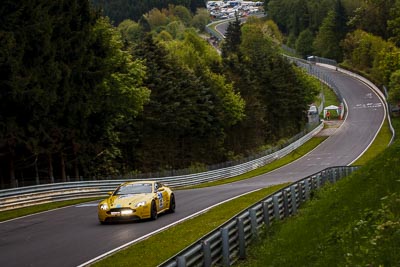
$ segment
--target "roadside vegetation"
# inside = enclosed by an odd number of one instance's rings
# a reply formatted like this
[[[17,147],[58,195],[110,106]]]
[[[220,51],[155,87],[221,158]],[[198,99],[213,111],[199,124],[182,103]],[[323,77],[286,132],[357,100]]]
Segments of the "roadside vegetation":
[[[332,89],[325,85],[324,85],[322,89],[323,95],[324,93],[325,102],[325,106],[333,105],[338,106],[339,106],[340,102],[339,104],[338,98]]]
[[[299,210],[298,214],[282,222],[275,223],[262,234],[260,241],[248,248],[249,254],[247,261],[240,262],[239,266],[397,266],[400,262],[400,182],[399,178],[400,168],[399,160],[400,146],[400,140],[397,139],[394,144],[365,164],[360,170],[333,185],[329,185],[314,194],[312,200],[306,203],[304,207]],[[398,117],[395,121],[396,131],[400,130],[400,121]]]
[[[6,0],[2,5],[0,31],[4,40],[0,45],[3,57],[0,70],[1,81],[0,132],[0,188],[16,187],[21,185],[76,181],[85,178],[117,177],[126,176],[134,177],[138,174],[163,172],[215,164],[242,158],[254,154],[263,146],[270,145],[301,132],[306,127],[308,106],[319,92],[305,75],[289,62],[280,56],[281,35],[275,23],[251,17],[242,27],[238,21],[229,30],[220,54],[199,35],[204,33],[204,28],[210,17],[205,9],[196,9],[201,2],[189,1],[143,1],[139,4],[128,1],[95,1],[111,18],[106,17],[88,1],[39,1],[40,5],[30,2]],[[43,23],[37,24],[38,16]]]

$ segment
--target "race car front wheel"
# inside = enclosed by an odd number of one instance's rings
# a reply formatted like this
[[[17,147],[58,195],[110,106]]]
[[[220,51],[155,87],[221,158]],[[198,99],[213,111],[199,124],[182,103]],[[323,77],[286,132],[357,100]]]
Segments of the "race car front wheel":
[[[157,218],[157,209],[155,201],[153,200],[151,204],[151,212],[150,210],[151,216],[151,220],[156,220]]]
[[[175,207],[176,207],[174,194],[171,194],[170,199],[169,207],[168,212],[170,213],[174,213],[175,211]]]

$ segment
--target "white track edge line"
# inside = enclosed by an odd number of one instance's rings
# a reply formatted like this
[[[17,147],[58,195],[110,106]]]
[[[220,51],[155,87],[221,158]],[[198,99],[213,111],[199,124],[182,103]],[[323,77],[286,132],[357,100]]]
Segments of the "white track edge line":
[[[197,212],[193,214],[179,220],[175,222],[165,226],[159,229],[145,235],[129,242],[122,245],[116,248],[98,256],[97,257],[90,260],[77,266],[78,267],[82,267],[87,266],[114,253],[119,251],[133,244],[148,238],[149,237],[169,228],[178,224],[186,220],[190,219],[199,215],[215,207],[245,195],[261,190],[263,188],[259,188],[242,194],[213,205]]]

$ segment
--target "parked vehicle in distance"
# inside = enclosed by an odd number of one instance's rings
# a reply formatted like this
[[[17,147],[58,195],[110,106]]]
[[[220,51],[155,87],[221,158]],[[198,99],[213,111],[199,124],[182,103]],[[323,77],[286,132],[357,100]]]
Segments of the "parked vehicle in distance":
[[[134,182],[127,182],[122,184],[113,192],[109,192],[109,197],[98,204],[98,218],[101,224],[112,222],[131,221],[150,218],[148,219],[156,220],[159,213],[168,212],[174,213],[175,209],[175,197],[171,188],[159,182],[153,181],[136,181]]]
[[[318,114],[318,110],[316,106],[314,105],[310,105],[308,112],[308,115],[316,115]]]

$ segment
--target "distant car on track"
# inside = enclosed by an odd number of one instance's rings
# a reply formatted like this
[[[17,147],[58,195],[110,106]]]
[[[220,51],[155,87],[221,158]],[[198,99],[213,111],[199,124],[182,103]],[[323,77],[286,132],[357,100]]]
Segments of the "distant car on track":
[[[127,182],[122,184],[113,192],[109,192],[109,197],[98,204],[98,218],[101,224],[110,222],[129,221],[144,219],[148,218],[153,220],[157,219],[158,214],[165,212],[175,212],[175,197],[171,188],[159,182],[153,181],[136,181],[134,182]]]

